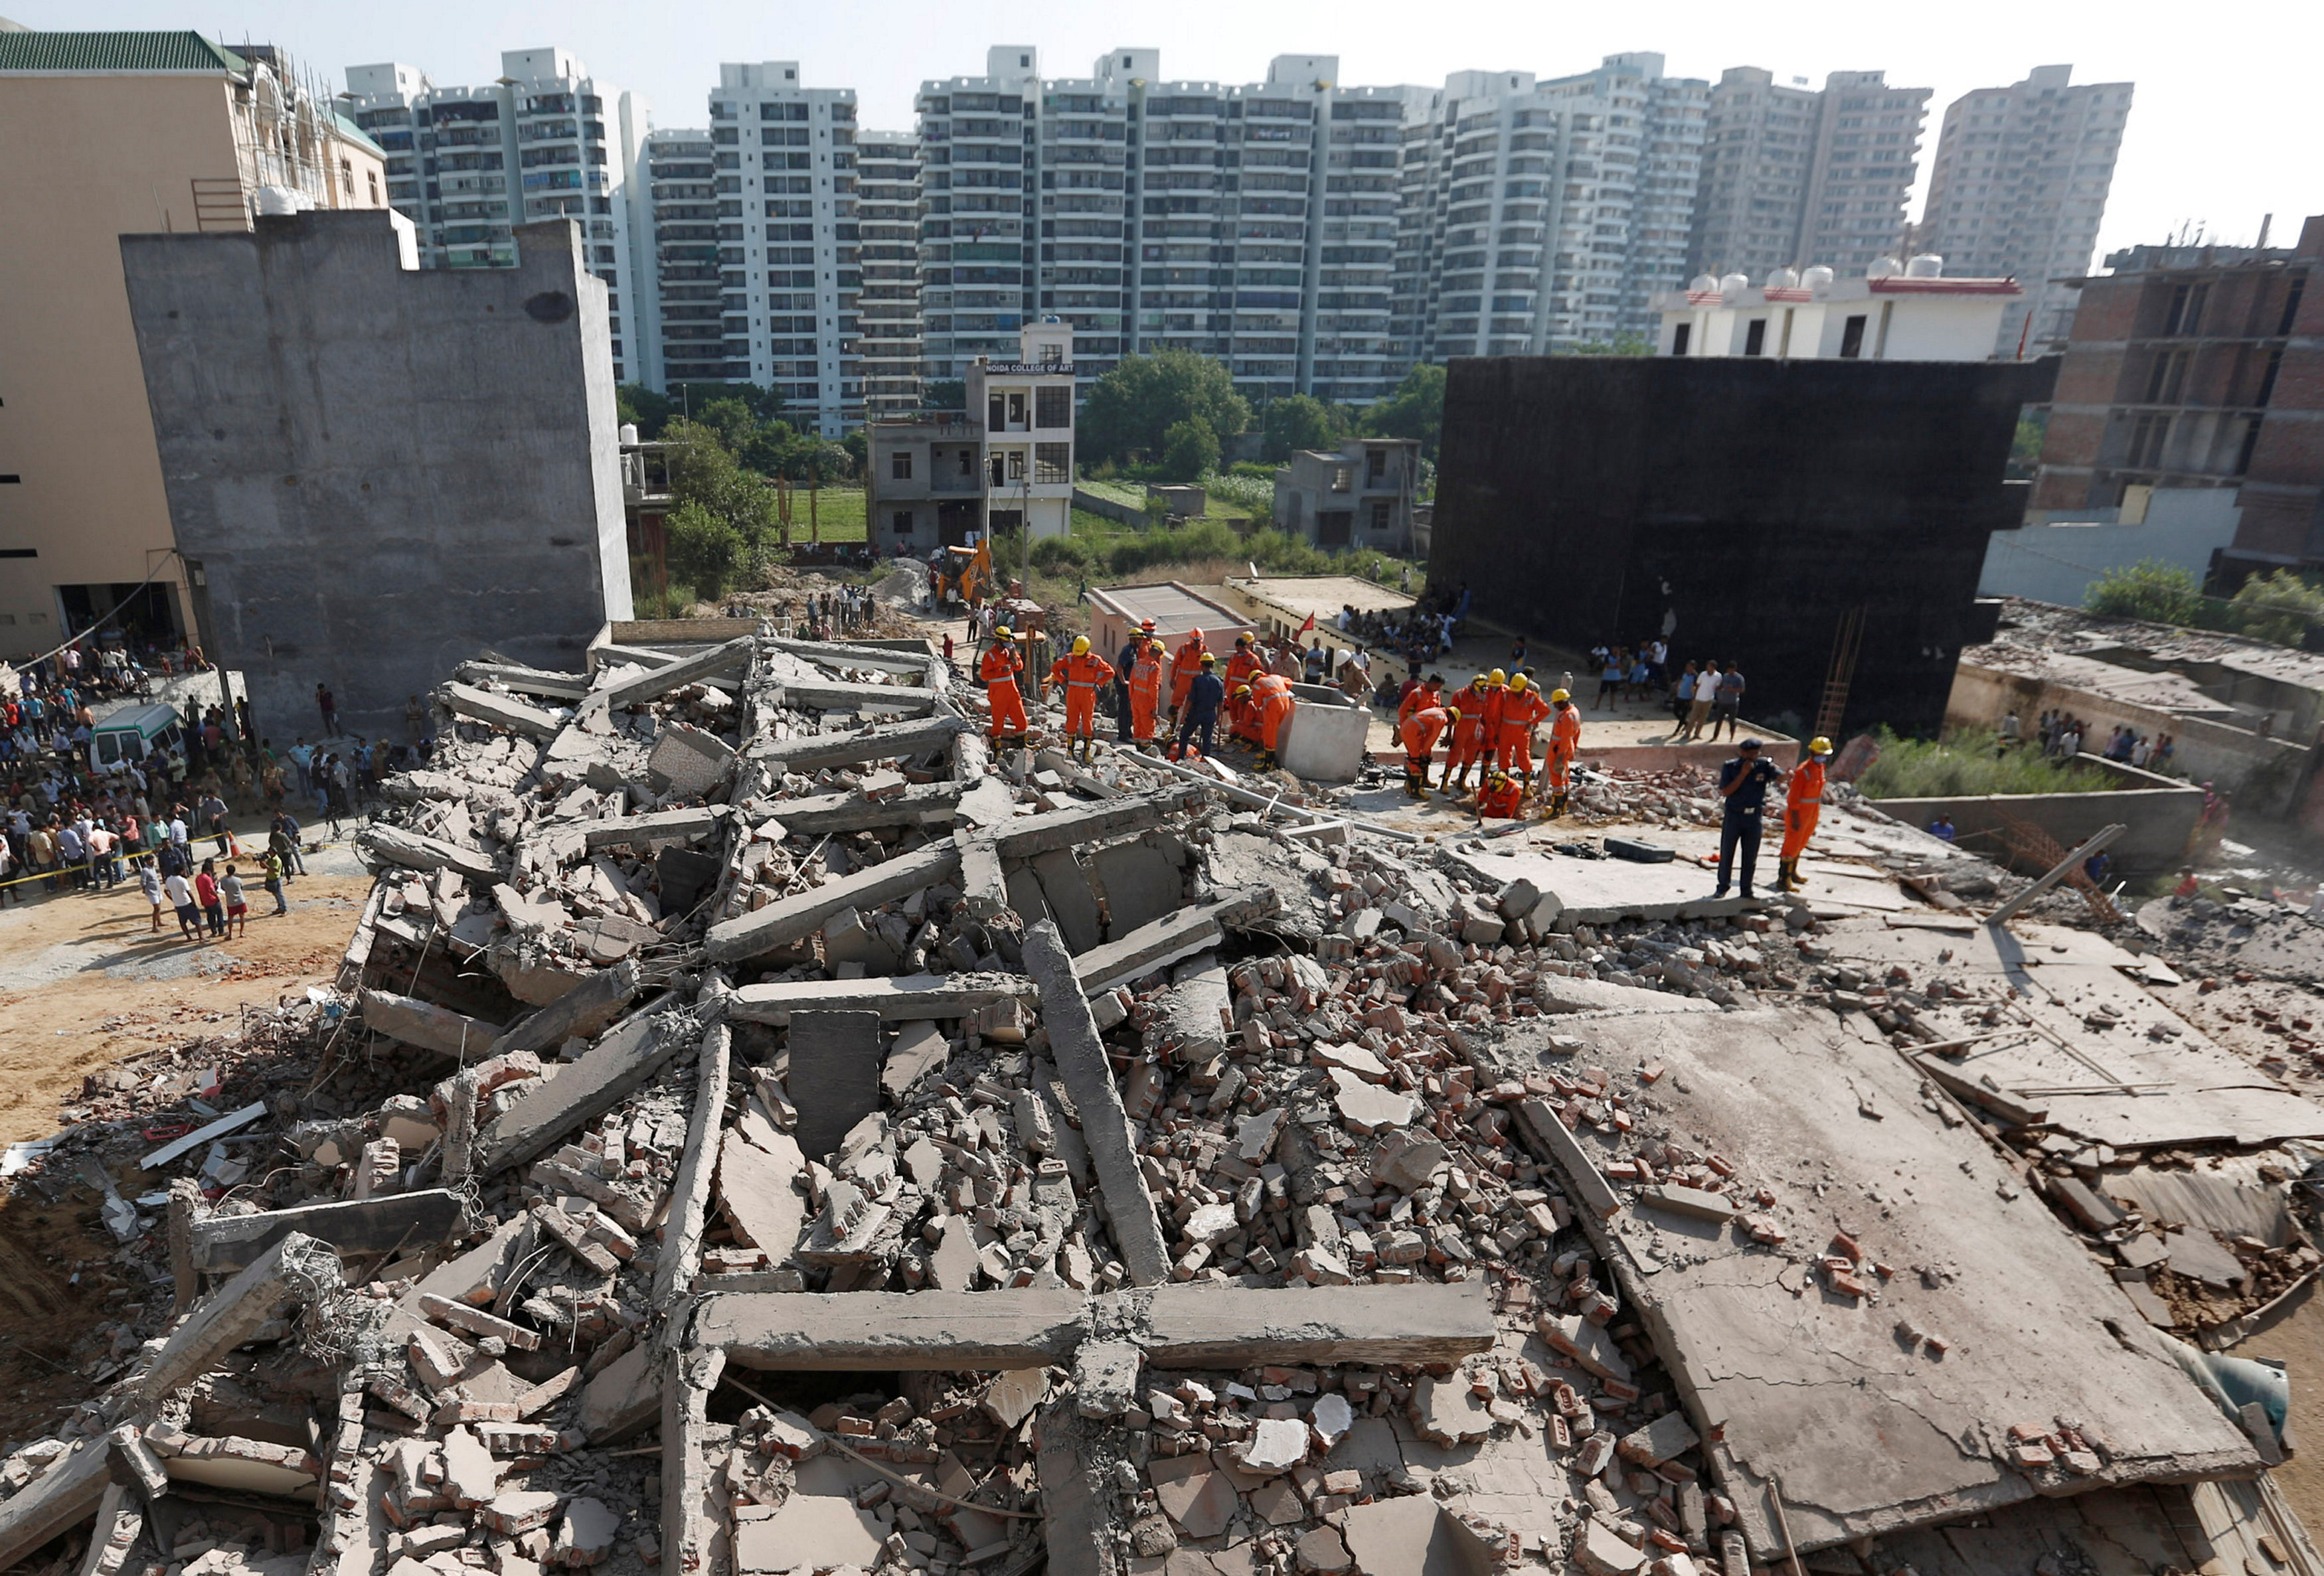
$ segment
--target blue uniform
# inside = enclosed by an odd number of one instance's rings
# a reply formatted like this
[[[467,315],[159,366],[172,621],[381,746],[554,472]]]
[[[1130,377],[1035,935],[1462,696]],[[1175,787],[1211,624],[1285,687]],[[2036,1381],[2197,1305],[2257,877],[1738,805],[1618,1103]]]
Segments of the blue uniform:
[[[1199,731],[1201,751],[1206,755],[1213,752],[1216,719],[1225,698],[1224,682],[1214,673],[1207,670],[1196,673],[1188,687],[1185,707],[1176,742],[1177,750],[1183,755],[1188,741]]]
[[[1743,896],[1752,897],[1752,884],[1763,831],[1764,809],[1767,786],[1781,775],[1772,762],[1763,759],[1747,760],[1738,756],[1721,766],[1719,782],[1722,790],[1742,779],[1724,801],[1716,895],[1723,895],[1729,890],[1730,870],[1740,852],[1740,889]]]

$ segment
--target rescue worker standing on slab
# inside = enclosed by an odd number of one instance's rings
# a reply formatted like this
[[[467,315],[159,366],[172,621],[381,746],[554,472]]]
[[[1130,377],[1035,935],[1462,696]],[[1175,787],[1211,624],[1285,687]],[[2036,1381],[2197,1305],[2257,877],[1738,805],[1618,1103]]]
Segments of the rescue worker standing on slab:
[[[1075,636],[1069,653],[1056,659],[1048,675],[1050,685],[1063,687],[1068,749],[1084,762],[1093,760],[1096,696],[1100,687],[1111,683],[1114,673],[1112,666],[1092,651],[1087,636]]]
[[[1139,746],[1151,746],[1155,739],[1155,726],[1162,691],[1163,644],[1157,640],[1146,639],[1137,643],[1128,684],[1133,740]]]
[[[1738,745],[1738,756],[1721,765],[1718,789],[1724,805],[1715,899],[1728,895],[1730,872],[1739,852],[1740,896],[1747,900],[1753,899],[1752,883],[1763,833],[1763,813],[1767,786],[1782,777],[1772,762],[1761,758],[1762,742],[1751,736]]]
[[[1215,726],[1225,695],[1224,682],[1217,676],[1215,657],[1205,650],[1199,659],[1199,669],[1188,687],[1186,701],[1172,755],[1176,759],[1185,759],[1190,741],[1199,734],[1200,752],[1206,757],[1213,752]]]
[[[1476,802],[1476,813],[1480,818],[1517,818],[1520,814],[1523,788],[1497,765],[1489,768],[1479,790]]]
[[[1577,754],[1581,732],[1579,710],[1572,702],[1569,690],[1561,687],[1551,692],[1552,719],[1545,764],[1551,798],[1546,816],[1553,819],[1565,811],[1570,795],[1570,768]]]
[[[1452,734],[1442,786],[1447,793],[1466,790],[1470,767],[1487,759],[1490,744],[1487,719],[1489,698],[1486,676],[1480,672],[1454,699],[1448,712],[1452,719]]]
[[[1818,825],[1832,746],[1828,737],[1819,735],[1809,742],[1806,756],[1792,771],[1786,782],[1786,800],[1784,822],[1784,834],[1780,852],[1778,889],[1789,894],[1804,889],[1798,871],[1799,860]]]
[[[1004,624],[993,630],[992,641],[980,659],[979,677],[986,685],[990,720],[990,735],[995,748],[1011,737],[1020,745],[1029,727],[1018,681],[1024,666],[1010,629]]]
[[[1233,650],[1226,660],[1222,678],[1230,693],[1237,685],[1247,685],[1252,676],[1262,669],[1262,665],[1254,649],[1250,636],[1246,633],[1236,637]]]
[[[1447,724],[1448,717],[1445,708],[1434,703],[1416,706],[1406,704],[1398,728],[1406,751],[1406,791],[1408,797],[1420,801],[1427,798],[1427,779],[1436,742]],[[1416,689],[1407,700],[1430,694],[1428,689]],[[1441,679],[1434,679],[1431,684],[1441,694]]]
[[[1147,641],[1152,638],[1153,620],[1144,620],[1139,631],[1130,636],[1119,654],[1115,668],[1114,695],[1116,708],[1117,742],[1126,743],[1131,741],[1133,714],[1130,687],[1130,675]]]
[[[1529,787],[1533,770],[1530,737],[1536,724],[1549,714],[1549,706],[1524,673],[1520,672],[1510,677],[1499,710],[1496,762],[1504,771],[1512,770]]]
[[[1172,656],[1169,706],[1171,718],[1176,719],[1184,708],[1193,679],[1200,670],[1200,659],[1207,651],[1204,631],[1198,627],[1190,630],[1187,638]]]

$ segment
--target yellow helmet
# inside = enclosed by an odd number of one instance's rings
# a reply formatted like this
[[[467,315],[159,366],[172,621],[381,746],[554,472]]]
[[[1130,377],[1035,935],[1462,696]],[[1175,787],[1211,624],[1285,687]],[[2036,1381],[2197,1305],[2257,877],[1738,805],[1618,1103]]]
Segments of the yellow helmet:
[[[1074,655],[1086,654],[1090,649],[1090,641],[1086,636],[1075,636],[1071,650]]]
[[[1487,683],[1487,675],[1480,672],[1472,676],[1472,679],[1469,680],[1471,687],[1481,687]]]
[[[993,637],[997,640],[1007,640],[1013,639],[1013,632],[1010,628],[1005,625],[996,627],[993,632]]]
[[[1819,756],[1830,755],[1834,749],[1829,737],[1819,735],[1810,741],[1808,748],[1811,755]]]
[[[1567,689],[1561,687],[1552,691],[1548,698],[1554,703],[1562,703],[1570,699],[1570,693]]]
[[[1507,681],[1507,676],[1504,670],[1497,668],[1487,676],[1489,683],[1495,685],[1505,685]]]
[[[1526,675],[1521,671],[1508,679],[1508,687],[1513,691],[1521,693],[1527,686],[1528,681]]]
[[[1488,780],[1491,782],[1505,782],[1508,780],[1507,772],[1497,766],[1490,770]]]

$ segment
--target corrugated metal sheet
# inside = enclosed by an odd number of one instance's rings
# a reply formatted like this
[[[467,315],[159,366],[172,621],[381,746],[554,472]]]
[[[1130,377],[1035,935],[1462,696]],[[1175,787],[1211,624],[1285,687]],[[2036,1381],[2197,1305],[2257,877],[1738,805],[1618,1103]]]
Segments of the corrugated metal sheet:
[[[209,71],[239,72],[247,69],[247,61],[191,31],[36,32],[0,32],[0,71],[163,72]]]

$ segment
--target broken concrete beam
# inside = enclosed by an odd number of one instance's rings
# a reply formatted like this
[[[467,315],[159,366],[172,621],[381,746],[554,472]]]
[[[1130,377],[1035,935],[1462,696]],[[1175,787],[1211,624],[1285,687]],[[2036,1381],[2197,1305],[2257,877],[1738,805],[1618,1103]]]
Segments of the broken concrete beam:
[[[1222,925],[1243,922],[1273,910],[1277,899],[1268,889],[1251,888],[1211,903],[1181,909],[1078,955],[1074,964],[1089,995],[1101,994],[1168,964],[1219,945],[1223,939]]]
[[[1161,1557],[1132,1562],[1125,1558],[1121,1507],[1124,1498],[1106,1470],[1105,1457],[1093,1448],[1086,1431],[1109,1426],[1103,1424],[1084,1424],[1075,1414],[1072,1397],[1060,1397],[1045,1407],[1038,1422],[1036,1469],[1043,1520],[1038,1545],[1045,1553],[1045,1569],[1054,1576],[1120,1576],[1125,1571],[1163,1569]],[[1184,1569],[1216,1571],[1227,1567],[1204,1559]]]
[[[746,635],[694,655],[674,660],[644,673],[594,689],[581,705],[584,711],[606,712],[636,706],[714,675],[737,671],[747,664],[754,644]]]
[[[0,1503],[0,1570],[12,1566],[55,1537],[96,1515],[111,1485],[108,1442],[101,1436],[76,1441],[71,1452],[36,1480]]]
[[[555,1079],[534,1081],[527,1092],[478,1133],[475,1174],[484,1176],[537,1159],[586,1123],[594,1121],[655,1075],[686,1041],[680,1034],[657,1032],[651,1015],[642,1013],[601,1038],[576,1061],[563,1067]]]
[[[464,1210],[459,1195],[445,1189],[432,1189],[363,1200],[325,1203],[251,1214],[215,1215],[191,1222],[191,1263],[201,1273],[222,1274],[243,1269],[294,1230],[347,1255],[384,1254],[405,1249],[415,1251],[443,1242],[458,1232]]]
[[[798,1113],[796,1135],[799,1149],[808,1159],[825,1160],[860,1120],[880,1108],[881,1018],[875,1011],[825,1011],[795,1012],[789,1024],[787,1092]]]
[[[961,884],[970,914],[979,919],[991,919],[1010,907],[997,843],[990,832],[962,829],[954,834],[962,860]]]
[[[801,981],[749,985],[735,991],[728,1001],[728,1015],[736,1020],[786,1026],[796,1012],[837,1010],[875,1011],[886,1022],[966,1018],[1004,998],[1013,998],[1031,1007],[1037,1000],[1032,982],[1023,976],[991,973],[947,975],[926,974],[887,976],[848,981]]]
[[[715,963],[747,961],[805,938],[844,908],[872,909],[887,901],[954,878],[959,870],[960,854],[948,840],[862,869],[824,885],[779,899],[753,912],[711,926],[705,939],[706,958]]]
[[[874,799],[856,791],[779,800],[773,811],[788,832],[812,835],[878,827],[951,822],[962,793],[962,785],[952,781],[907,786],[899,795]]]
[[[460,663],[454,670],[455,677],[471,684],[492,682],[519,692],[564,699],[578,700],[587,695],[592,682],[586,674],[535,668],[521,665],[477,659]]]
[[[750,756],[776,773],[806,773],[883,760],[919,756],[944,750],[972,726],[965,719],[954,715],[943,714],[910,723],[873,727],[854,732],[805,735],[752,746]]]
[[[376,1032],[404,1044],[466,1060],[472,1055],[480,1055],[502,1033],[500,1027],[418,999],[368,988],[360,993],[359,1003],[364,1024]]]
[[[937,692],[926,688],[829,681],[798,680],[779,684],[773,692],[776,705],[811,710],[889,711],[917,714],[935,711],[939,698]]]
[[[1054,922],[1044,920],[1026,933],[1022,947],[1026,964],[1038,990],[1052,1055],[1080,1119],[1107,1218],[1134,1285],[1157,1286],[1168,1277],[1171,1261],[1137,1151],[1134,1136],[1073,961]]]
[[[1536,1155],[1551,1162],[1579,1203],[1600,1221],[1609,1219],[1621,1208],[1620,1200],[1563,1123],[1560,1116],[1539,1099],[1528,1099],[1517,1104],[1518,1128]]]
[[[943,1293],[745,1294],[714,1295],[702,1301],[694,1335],[698,1343],[724,1348],[733,1363],[752,1369],[814,1370],[920,1370],[1026,1369],[1069,1361],[1084,1333],[1084,1298],[1077,1290],[1059,1288]]]
[[[643,815],[582,823],[580,827],[584,848],[591,853],[609,846],[627,844],[641,848],[650,843],[681,843],[715,832],[729,811],[724,806],[707,806],[654,812]]]
[[[1495,1321],[1488,1284],[1480,1278],[1462,1282],[1334,1287],[1328,1295],[1304,1288],[1170,1284],[1157,1287],[1146,1310],[1147,1332],[1143,1338],[1148,1363],[1159,1367],[1237,1369],[1259,1363],[1446,1364],[1493,1347]]]
[[[773,649],[830,667],[889,672],[908,676],[926,676],[936,655],[932,652],[893,650],[862,643],[814,641],[783,638],[770,638],[765,643]]]
[[[468,880],[490,881],[497,876],[496,863],[480,851],[375,822],[359,832],[355,840],[358,853],[369,855],[374,862],[420,870],[449,870]]]
[[[332,1289],[339,1284],[338,1260],[329,1246],[296,1232],[284,1237],[201,1302],[178,1325],[144,1371],[132,1381],[132,1392],[143,1401],[154,1404],[208,1371],[225,1353],[252,1339],[258,1329],[311,1294]]]
[[[456,715],[545,742],[554,739],[565,727],[565,720],[548,711],[505,695],[497,694],[454,680],[438,686],[432,698]]]
[[[721,1348],[696,1346],[687,1341],[686,1310],[674,1310],[666,1328],[677,1349],[662,1394],[660,1535],[663,1545],[660,1569],[677,1575],[714,1570],[713,1539],[724,1540],[727,1509],[722,1459],[706,1443],[708,1399],[723,1374],[727,1356]]]
[[[672,1184],[664,1240],[656,1263],[652,1307],[670,1309],[698,1269],[716,1154],[707,1136],[718,1132],[724,1123],[729,1083],[732,1032],[723,1013],[703,1033],[698,1051],[696,1097],[690,1130],[702,1138],[683,1149]],[[705,996],[724,997],[727,991],[723,978],[715,977],[705,987]]]
[[[1201,797],[1193,789],[1167,788],[1146,795],[1121,797],[1008,821],[995,828],[999,852],[1003,858],[1029,859],[1047,852],[1068,849],[1158,825],[1180,809]]]
[[[632,958],[587,978],[578,986],[523,1018],[497,1037],[484,1054],[493,1057],[520,1051],[537,1053],[562,1045],[567,1038],[596,1033],[637,995],[641,984],[641,965]]]

